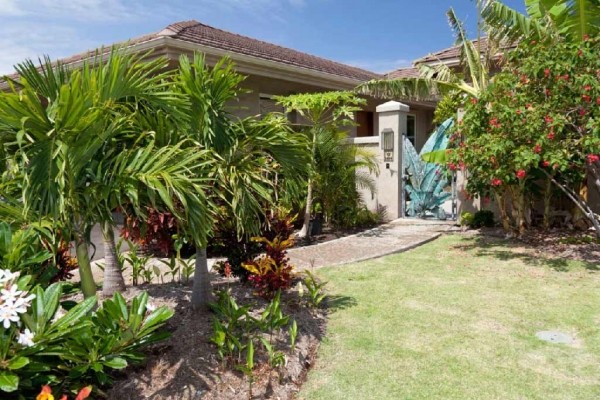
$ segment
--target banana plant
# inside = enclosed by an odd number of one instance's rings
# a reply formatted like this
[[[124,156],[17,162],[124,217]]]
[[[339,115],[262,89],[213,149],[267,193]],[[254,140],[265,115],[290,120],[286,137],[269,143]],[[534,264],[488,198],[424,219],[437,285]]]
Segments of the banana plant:
[[[583,41],[585,37],[597,35],[600,31],[600,1],[596,0],[525,0],[527,15],[521,13],[496,0],[488,0],[482,10],[482,18],[495,39],[510,42],[515,42],[524,38],[543,40],[550,38],[560,37],[570,41]]]
[[[404,166],[408,173],[409,183],[405,185],[405,189],[410,196],[410,204],[407,211],[409,216],[424,218],[431,214],[441,219],[446,219],[445,211],[440,207],[452,194],[443,191],[448,184],[448,180],[443,166],[439,164],[424,161],[422,157],[425,154],[445,150],[448,143],[448,137],[446,133],[454,124],[452,117],[443,123],[430,137],[422,149],[420,154],[417,153],[414,147],[407,137],[404,137],[404,145],[403,150]]]

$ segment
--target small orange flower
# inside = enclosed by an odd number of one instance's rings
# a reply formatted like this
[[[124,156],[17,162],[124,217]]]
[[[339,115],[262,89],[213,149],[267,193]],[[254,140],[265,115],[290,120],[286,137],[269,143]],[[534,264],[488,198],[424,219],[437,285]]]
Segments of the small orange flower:
[[[41,392],[37,395],[36,400],[54,400],[54,396],[52,395],[52,391],[50,387],[51,386],[45,385],[43,386],[42,387]]]

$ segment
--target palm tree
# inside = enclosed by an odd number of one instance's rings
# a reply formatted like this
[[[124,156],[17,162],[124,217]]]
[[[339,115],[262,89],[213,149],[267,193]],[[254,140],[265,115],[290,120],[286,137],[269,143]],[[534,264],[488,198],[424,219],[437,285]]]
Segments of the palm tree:
[[[477,98],[480,94],[490,83],[490,70],[495,62],[498,45],[493,41],[488,40],[486,48],[481,50],[481,39],[474,43],[468,39],[463,23],[458,19],[453,9],[451,7],[447,13],[447,18],[456,37],[455,45],[460,47],[461,69],[453,69],[442,63],[433,66],[419,63],[420,76],[416,78],[405,78],[392,80],[386,79],[372,80],[361,85],[357,88],[357,92],[388,98],[429,99],[455,92],[463,93],[464,95]]]
[[[582,41],[587,36],[592,36],[600,34],[600,1],[596,0],[529,0],[525,2],[527,15],[522,14],[495,0],[487,0],[482,10],[482,16],[484,21],[495,40],[502,40],[514,43],[524,38],[532,40],[544,40],[558,36],[575,41]]]
[[[190,151],[181,145],[158,148],[151,143],[141,148],[128,149],[122,145],[132,133],[131,112],[133,105],[126,106],[119,100],[131,97],[179,116],[186,107],[185,98],[164,89],[169,85],[161,71],[168,65],[165,59],[141,62],[139,56],[126,55],[114,51],[104,63],[92,64],[85,63],[81,69],[71,71],[59,64],[53,66],[48,59],[38,68],[30,61],[20,64],[17,69],[21,77],[19,82],[11,81],[11,91],[0,95],[0,142],[9,143],[10,150],[6,151],[18,165],[22,180],[22,201],[25,213],[50,217],[63,232],[71,235],[75,242],[83,292],[86,297],[94,295],[96,291],[88,250],[90,230],[95,223],[112,224],[112,199],[117,199],[120,204],[130,203],[141,213],[141,201],[162,202],[175,214],[188,221],[198,243],[205,244],[209,217],[204,191],[204,182],[195,177],[203,175],[209,163],[206,151]],[[182,211],[172,203],[176,197],[186,208]]]
[[[245,77],[235,72],[233,64],[225,57],[212,68],[207,67],[203,55],[195,54],[192,60],[182,55],[178,74],[175,80],[176,88],[190,100],[189,125],[183,129],[181,136],[212,152],[215,160],[210,176],[212,186],[209,195],[213,202],[223,205],[235,219],[235,224],[240,235],[245,232],[256,233],[259,227],[260,217],[264,212],[264,206],[274,202],[273,177],[276,164],[279,171],[291,179],[301,179],[306,175],[305,170],[308,163],[306,143],[300,135],[294,135],[283,118],[271,117],[261,120],[251,119],[237,120],[228,112],[229,106],[237,97],[241,90],[239,86]],[[193,309],[207,306],[210,298],[210,278],[207,265],[206,246],[197,246],[193,292],[191,301]]]
[[[364,104],[364,99],[359,98],[351,92],[329,92],[325,93],[314,93],[300,94],[275,98],[285,108],[286,112],[295,112],[307,119],[310,126],[306,131],[310,145],[310,175],[306,186],[307,190],[303,226],[297,237],[306,238],[310,237],[309,225],[313,209],[315,182],[318,172],[317,157],[320,146],[335,137],[342,126],[351,124],[355,112],[360,110],[359,105]]]

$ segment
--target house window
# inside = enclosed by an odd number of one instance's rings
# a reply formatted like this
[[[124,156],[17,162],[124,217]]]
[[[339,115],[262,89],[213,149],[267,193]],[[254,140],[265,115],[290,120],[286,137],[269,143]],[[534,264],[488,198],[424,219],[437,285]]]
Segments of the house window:
[[[270,113],[278,113],[285,114],[290,124],[294,125],[298,123],[298,117],[296,111],[292,111],[288,113],[285,113],[285,108],[281,105],[275,100],[273,95],[263,94],[259,94],[259,111],[261,118],[265,116]]]
[[[369,111],[358,111],[356,113],[355,122],[357,123],[356,132],[356,136],[358,137],[373,136],[375,132],[374,131],[374,113]]]
[[[265,116],[270,113],[276,112],[279,113],[283,113],[284,109],[282,105],[278,104],[276,100],[273,97],[275,96],[264,94],[259,94],[259,112],[261,116]]]
[[[416,116],[412,114],[408,114],[407,117],[407,128],[406,135],[408,139],[413,145],[416,149]]]

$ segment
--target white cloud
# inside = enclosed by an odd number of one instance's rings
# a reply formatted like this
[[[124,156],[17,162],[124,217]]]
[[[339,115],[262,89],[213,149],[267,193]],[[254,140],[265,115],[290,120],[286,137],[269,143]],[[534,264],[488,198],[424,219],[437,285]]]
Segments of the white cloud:
[[[0,74],[8,74],[14,71],[14,65],[23,61],[28,58],[33,59],[36,63],[38,58],[48,54],[54,59],[71,55],[72,53],[82,51],[92,46],[91,42],[83,38],[73,29],[63,27],[55,25],[43,25],[36,29],[32,27],[26,29],[16,26],[8,26],[4,25],[0,27]]]
[[[0,0],[0,57],[0,74],[10,73],[14,70],[13,66],[27,58],[31,58],[37,61],[38,57],[47,54],[54,59],[68,56],[95,47],[96,43],[89,39],[89,33],[97,27],[104,29],[108,24],[123,21],[129,22],[142,20],[149,17],[151,11],[156,11],[158,7],[152,7],[147,2],[142,6],[142,0]],[[165,6],[160,6],[160,11],[166,11]]]
[[[0,0],[0,16],[22,16],[43,18],[44,20],[53,19],[81,21],[110,22],[135,18],[142,18],[149,13],[151,7],[145,7],[140,0],[23,0]]]
[[[11,16],[18,16],[23,15],[23,11],[19,6],[17,3],[17,0],[0,0],[0,15]]]
[[[405,59],[369,59],[365,60],[356,60],[344,61],[344,63],[350,65],[367,70],[374,72],[381,73],[386,73],[400,68],[409,67],[412,65],[412,61]]]

